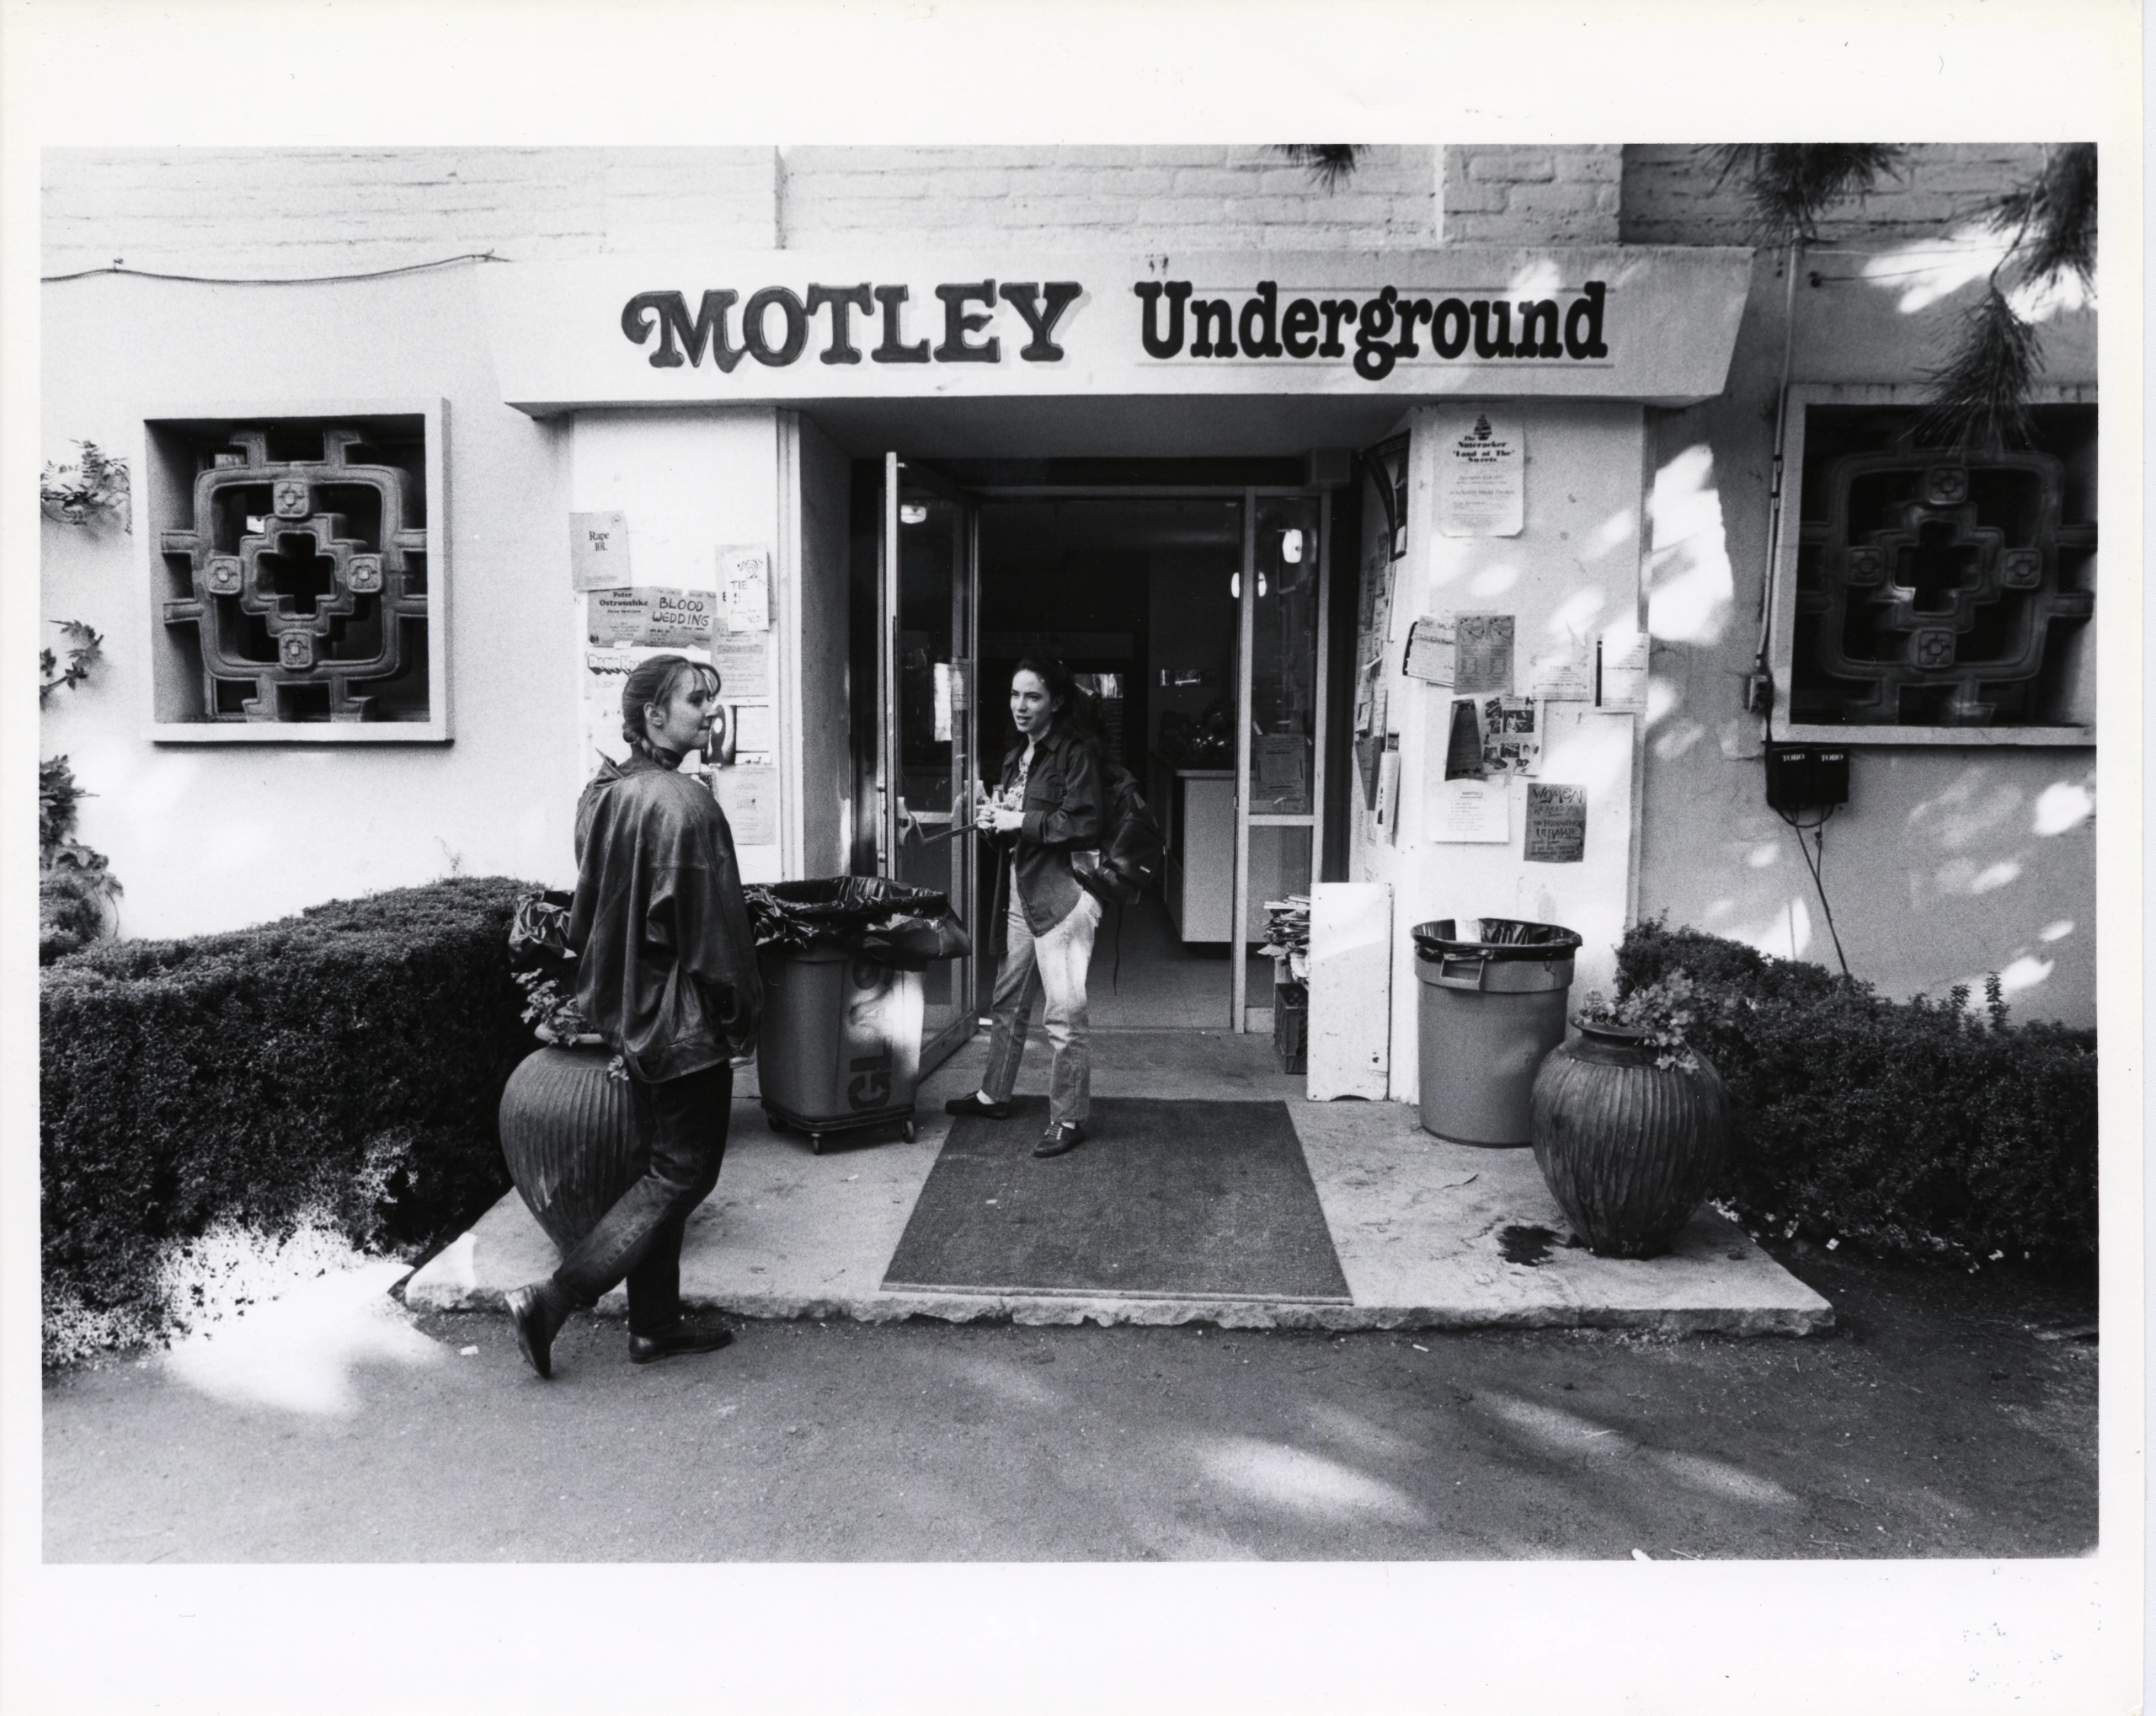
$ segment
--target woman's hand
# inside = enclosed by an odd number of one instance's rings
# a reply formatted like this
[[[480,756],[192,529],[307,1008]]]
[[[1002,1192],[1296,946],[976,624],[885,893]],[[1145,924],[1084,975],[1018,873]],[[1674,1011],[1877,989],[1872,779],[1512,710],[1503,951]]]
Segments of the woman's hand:
[[[992,810],[992,825],[994,831],[999,834],[1017,832],[1023,826],[1023,811],[996,806]]]

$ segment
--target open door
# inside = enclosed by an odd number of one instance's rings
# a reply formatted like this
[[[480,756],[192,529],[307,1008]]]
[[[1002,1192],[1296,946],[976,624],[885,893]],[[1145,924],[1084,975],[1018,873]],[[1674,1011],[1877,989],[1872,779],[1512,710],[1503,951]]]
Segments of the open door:
[[[973,741],[978,572],[978,512],[973,500],[947,483],[888,453],[884,460],[878,553],[876,807],[877,873],[899,883],[945,892],[977,944],[976,842],[969,833],[971,787],[978,773]],[[924,1013],[921,1068],[924,1075],[962,1045],[975,1029],[973,960],[970,956],[932,964],[923,975]]]
[[[1326,782],[1328,643],[1330,495],[1252,490],[1246,494],[1243,568],[1237,590],[1239,633],[1235,863],[1232,914],[1241,934],[1232,947],[1232,1030],[1272,1029],[1273,996],[1249,994],[1246,949],[1265,938],[1268,901],[1306,891],[1320,871]]]

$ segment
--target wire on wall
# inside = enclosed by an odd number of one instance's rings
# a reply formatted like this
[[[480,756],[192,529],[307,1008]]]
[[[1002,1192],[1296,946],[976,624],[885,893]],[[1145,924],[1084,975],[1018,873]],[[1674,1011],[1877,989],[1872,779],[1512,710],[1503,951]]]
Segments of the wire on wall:
[[[490,249],[382,270],[300,277],[224,277],[165,272],[128,267],[120,258],[106,266],[40,277],[41,283],[63,283],[104,275],[120,275],[147,279],[188,283],[256,286],[297,286],[350,282],[386,278],[448,267],[464,262],[510,262]]]
[[[1823,827],[1834,814],[1834,807],[1828,806],[1814,823],[1801,823],[1788,810],[1778,810],[1777,814],[1796,832],[1799,851],[1812,878],[1844,976],[1854,981],[1840,942],[1831,907],[1823,886]],[[1803,836],[1807,832],[1812,833],[1816,852],[1806,850]]]

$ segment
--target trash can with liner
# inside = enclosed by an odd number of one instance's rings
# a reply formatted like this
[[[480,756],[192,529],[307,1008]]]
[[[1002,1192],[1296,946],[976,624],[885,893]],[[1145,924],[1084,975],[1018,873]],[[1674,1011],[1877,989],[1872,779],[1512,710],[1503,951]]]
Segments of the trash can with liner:
[[[1415,927],[1416,969],[1422,987],[1418,1020],[1420,1110],[1423,1130],[1454,1141],[1484,1146],[1527,1147],[1531,1143],[1531,1088],[1541,1061],[1566,1036],[1567,997],[1582,936],[1561,926],[1510,919],[1435,920]]]
[[[921,972],[932,960],[960,956],[970,948],[967,934],[943,894],[878,878],[848,877],[752,886],[744,890],[756,936],[765,1002],[757,1061],[760,1099],[772,1131],[799,1131],[819,1153],[831,1135],[892,1125],[912,1139],[924,1018]]]

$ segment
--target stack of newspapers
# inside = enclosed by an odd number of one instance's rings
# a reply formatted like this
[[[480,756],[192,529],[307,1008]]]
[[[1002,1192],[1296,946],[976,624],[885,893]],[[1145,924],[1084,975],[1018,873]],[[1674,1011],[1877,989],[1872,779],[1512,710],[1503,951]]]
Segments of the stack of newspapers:
[[[1301,983],[1306,981],[1310,927],[1310,901],[1307,895],[1292,895],[1283,900],[1266,902],[1268,921],[1267,935],[1262,951],[1278,964],[1277,981]]]

